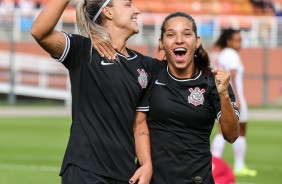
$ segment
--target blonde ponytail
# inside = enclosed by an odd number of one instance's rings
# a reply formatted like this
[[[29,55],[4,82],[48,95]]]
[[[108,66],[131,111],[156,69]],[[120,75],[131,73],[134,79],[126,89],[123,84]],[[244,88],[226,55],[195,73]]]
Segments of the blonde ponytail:
[[[93,19],[94,17],[101,7],[103,5],[104,1],[98,0],[84,0],[77,5],[76,16],[77,27],[79,32],[82,36],[89,37],[91,40],[92,45],[93,43],[93,38],[102,39],[101,41],[107,43],[111,44],[111,38],[109,34],[105,28],[101,26],[102,20],[102,15],[100,15],[94,23]],[[111,7],[111,2],[107,5]]]

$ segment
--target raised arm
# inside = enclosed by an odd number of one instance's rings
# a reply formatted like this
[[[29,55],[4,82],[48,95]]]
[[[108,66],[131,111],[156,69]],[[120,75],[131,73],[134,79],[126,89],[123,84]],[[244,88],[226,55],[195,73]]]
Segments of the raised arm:
[[[231,103],[229,94],[228,89],[230,77],[230,75],[228,72],[219,70],[216,69],[215,74],[216,86],[220,97],[221,111],[221,116],[219,120],[220,125],[223,137],[225,138],[225,140],[231,143],[236,142],[234,141],[238,138],[239,130],[239,125],[237,116]]]
[[[132,177],[129,182],[130,183],[135,184],[138,180],[138,184],[149,184],[150,181],[152,176],[152,165],[151,158],[150,143],[149,130],[147,124],[147,115],[142,112],[138,112],[137,111],[133,129],[134,130],[135,144],[135,148],[138,161],[139,162],[141,166],[135,173]]]
[[[33,25],[31,30],[31,34],[42,48],[50,54],[55,57],[60,58],[64,51],[66,43],[65,38],[65,37],[62,32],[54,30],[54,29],[60,18],[62,14],[69,2],[70,1],[64,0],[53,0],[49,2],[36,19]]]

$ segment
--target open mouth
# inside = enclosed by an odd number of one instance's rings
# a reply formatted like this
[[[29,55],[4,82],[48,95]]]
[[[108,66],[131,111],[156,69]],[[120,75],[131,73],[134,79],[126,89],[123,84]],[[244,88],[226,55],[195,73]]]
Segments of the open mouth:
[[[178,61],[179,60],[183,60],[186,54],[187,50],[184,48],[176,48],[175,50],[174,48],[174,53]]]

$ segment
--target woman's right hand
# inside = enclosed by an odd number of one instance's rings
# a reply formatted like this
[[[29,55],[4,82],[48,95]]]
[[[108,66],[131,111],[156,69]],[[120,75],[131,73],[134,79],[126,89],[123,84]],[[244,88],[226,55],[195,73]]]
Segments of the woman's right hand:
[[[93,47],[97,50],[101,57],[104,57],[108,59],[113,61],[114,59],[115,61],[116,55],[116,50],[114,49],[117,49],[115,45],[112,42],[111,44],[106,42],[101,39],[102,38],[96,37],[94,36],[92,39],[93,43]]]

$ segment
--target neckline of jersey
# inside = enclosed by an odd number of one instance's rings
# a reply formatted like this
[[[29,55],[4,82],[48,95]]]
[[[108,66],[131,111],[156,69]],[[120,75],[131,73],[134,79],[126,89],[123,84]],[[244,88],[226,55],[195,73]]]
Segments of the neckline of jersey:
[[[187,79],[179,79],[174,77],[169,71],[168,65],[167,67],[167,72],[170,77],[174,80],[180,82],[184,82],[196,80],[201,76],[202,72],[201,69],[198,75],[194,78],[190,79],[189,78]]]
[[[121,53],[117,51],[117,55],[122,57],[126,59],[127,60],[132,60],[136,58],[137,56],[137,54],[132,50],[128,48],[126,48],[129,54],[130,55],[129,51],[130,52],[133,54],[133,55],[129,57],[127,57]]]

